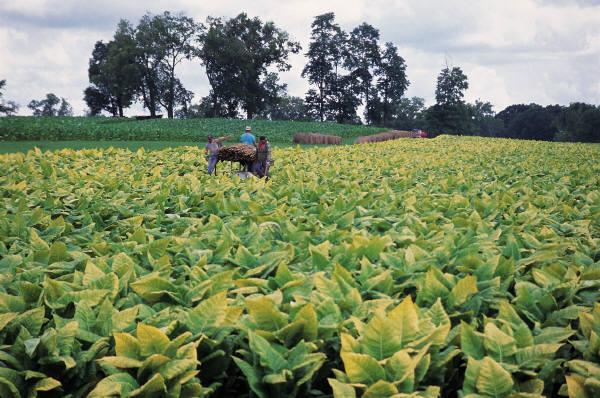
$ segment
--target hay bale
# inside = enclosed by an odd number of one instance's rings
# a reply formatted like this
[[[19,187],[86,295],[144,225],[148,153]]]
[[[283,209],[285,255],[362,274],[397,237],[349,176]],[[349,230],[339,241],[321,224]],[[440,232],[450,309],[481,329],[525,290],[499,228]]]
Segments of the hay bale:
[[[220,148],[218,156],[218,161],[228,161],[237,162],[245,164],[251,164],[256,161],[256,148],[252,146],[243,144],[232,144],[234,145],[226,146]]]
[[[393,131],[385,132],[372,135],[358,137],[354,143],[357,144],[369,143],[380,142],[397,139],[404,138],[411,138],[413,134],[409,131],[405,131],[395,130]]]
[[[296,144],[322,145],[341,145],[342,141],[341,137],[337,136],[320,134],[318,133],[296,133],[293,137],[293,143]]]

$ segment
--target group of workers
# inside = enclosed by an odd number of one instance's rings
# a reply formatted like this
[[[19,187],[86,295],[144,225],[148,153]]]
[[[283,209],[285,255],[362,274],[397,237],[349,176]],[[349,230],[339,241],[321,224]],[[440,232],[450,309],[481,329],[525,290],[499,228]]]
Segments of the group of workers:
[[[240,143],[251,146],[256,147],[256,161],[251,165],[244,165],[247,169],[244,171],[249,171],[260,177],[268,177],[269,168],[271,161],[271,147],[269,142],[265,136],[260,136],[258,142],[256,141],[256,137],[252,134],[251,127],[247,126],[244,133],[240,136]],[[205,147],[205,155],[207,156],[208,164],[208,174],[214,174],[218,157],[218,156],[222,143],[211,135],[208,135],[208,142]]]

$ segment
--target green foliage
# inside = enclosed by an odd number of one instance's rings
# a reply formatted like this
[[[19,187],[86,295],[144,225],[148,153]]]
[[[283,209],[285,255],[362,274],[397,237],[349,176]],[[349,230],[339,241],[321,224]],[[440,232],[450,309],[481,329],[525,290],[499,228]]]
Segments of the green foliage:
[[[0,80],[0,114],[4,114],[9,116],[17,112],[19,107],[15,102],[11,101],[5,101],[3,98],[3,91],[6,85],[6,80]]]
[[[245,13],[241,13],[235,17],[227,20],[219,18],[209,18],[207,31],[203,35],[199,55],[206,67],[208,79],[212,89],[210,94],[213,116],[236,116],[238,104],[245,112],[248,120],[275,102],[285,88],[278,80],[278,75],[270,70],[270,68],[280,71],[288,71],[292,67],[288,62],[288,55],[300,52],[300,44],[291,40],[287,32],[279,28],[271,21],[263,22],[257,17],[251,18]]]
[[[60,98],[52,93],[47,93],[45,99],[39,100],[33,100],[28,104],[28,108],[32,110],[34,116],[48,116],[52,117],[61,116],[72,116],[73,114],[71,106],[65,98]]]
[[[332,123],[296,122],[254,120],[250,122],[243,120],[233,120],[212,118],[206,119],[170,120],[153,120],[137,121],[129,119],[91,118],[43,118],[21,117],[5,117],[0,119],[0,139],[7,141],[36,140],[114,140],[129,141],[133,140],[156,141],[175,141],[189,140],[204,144],[208,135],[232,135],[236,142],[247,124],[252,126],[255,133],[268,136],[270,142],[290,144],[295,133],[300,132],[315,132],[341,136],[349,142],[361,135],[367,135],[383,131],[386,129],[374,127],[343,125]]]
[[[156,151],[112,149],[33,151],[0,156],[0,391],[1,397],[48,396],[83,397],[199,397],[206,396],[273,397],[479,397],[530,398],[546,396],[596,397],[600,386],[600,251],[599,146],[442,136],[431,140],[405,140],[369,145],[311,149],[275,148],[278,164],[270,181],[204,175],[202,150],[190,146]]]

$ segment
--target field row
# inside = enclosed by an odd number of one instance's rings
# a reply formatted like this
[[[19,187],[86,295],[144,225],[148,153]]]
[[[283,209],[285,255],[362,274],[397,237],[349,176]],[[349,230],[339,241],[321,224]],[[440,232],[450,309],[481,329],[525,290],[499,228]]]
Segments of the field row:
[[[600,146],[469,138],[439,137],[432,140],[402,140],[365,146],[275,149],[271,181],[205,175],[201,149],[189,147],[148,152],[119,149],[20,153],[0,156],[0,396],[39,396],[300,397],[535,397],[565,395],[588,398],[600,395]]]
[[[36,140],[53,141],[85,140],[98,141],[195,141],[206,142],[206,137],[210,134],[217,136],[233,135],[235,140],[241,135],[247,125],[251,126],[255,135],[266,135],[271,142],[291,144],[293,135],[299,132],[312,132],[342,136],[345,143],[350,143],[356,137],[380,132],[387,129],[373,127],[311,122],[220,119],[164,119],[137,121],[133,119],[73,117],[2,117],[0,121],[0,141],[32,141]]]

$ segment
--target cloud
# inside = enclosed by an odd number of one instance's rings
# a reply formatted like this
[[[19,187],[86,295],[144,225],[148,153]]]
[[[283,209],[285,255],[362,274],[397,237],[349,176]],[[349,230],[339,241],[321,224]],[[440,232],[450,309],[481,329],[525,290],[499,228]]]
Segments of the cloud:
[[[77,113],[82,114],[85,108],[81,93],[87,85],[87,65],[95,40],[109,40],[119,19],[126,18],[135,23],[146,12],[159,13],[165,10],[183,12],[199,21],[204,21],[208,15],[230,17],[244,11],[250,15],[273,21],[302,43],[305,52],[308,43],[313,16],[330,11],[334,11],[338,22],[346,31],[365,21],[380,29],[382,41],[394,41],[407,63],[408,78],[411,82],[407,95],[423,96],[429,104],[433,103],[437,75],[446,62],[462,67],[469,77],[470,87],[465,96],[469,100],[479,99],[492,102],[497,111],[512,103],[531,102],[550,104],[577,101],[600,103],[600,80],[597,71],[600,60],[600,0],[491,0],[480,2],[464,0],[334,0],[325,2],[314,0],[277,2],[273,0],[257,0],[251,3],[234,0],[223,2],[201,2],[193,0],[104,1],[52,0],[22,0],[0,3],[0,77],[9,83],[4,97],[21,103],[23,112],[29,100],[42,98],[49,91],[68,98]],[[196,61],[183,64],[178,73],[187,88],[195,92],[197,100],[208,93],[209,86],[200,63]],[[300,75],[306,59],[301,54],[291,56],[292,71],[280,74],[292,95],[303,96],[309,85]],[[143,112],[138,106],[129,113]]]

